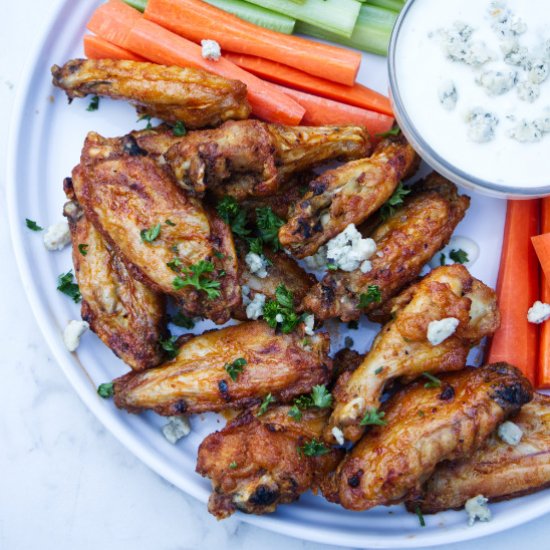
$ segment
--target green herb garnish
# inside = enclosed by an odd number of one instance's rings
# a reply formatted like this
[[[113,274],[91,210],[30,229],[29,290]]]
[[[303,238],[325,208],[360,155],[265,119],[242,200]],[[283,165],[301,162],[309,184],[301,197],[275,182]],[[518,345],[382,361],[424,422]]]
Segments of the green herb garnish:
[[[280,326],[282,332],[285,334],[291,333],[302,320],[303,315],[298,315],[294,309],[294,301],[292,292],[286,288],[285,284],[280,284],[276,290],[276,299],[267,301],[264,306],[263,313],[263,318],[271,328],[276,328]]]
[[[384,426],[388,423],[382,418],[386,415],[384,412],[378,412],[378,409],[374,408],[370,408],[366,413],[360,423],[361,426],[372,425]]]
[[[186,135],[187,133],[186,127],[182,121],[177,121],[174,125],[172,131],[174,136],[178,137],[182,137]]]
[[[231,363],[227,363],[224,367],[227,372],[232,380],[236,381],[239,375],[243,371],[244,367],[248,362],[243,358],[239,358]]]
[[[177,225],[169,219],[166,219],[165,222],[166,225],[174,227],[175,226]]]
[[[331,407],[333,399],[331,394],[327,389],[325,385],[317,385],[312,388],[312,392],[308,395],[303,395],[294,399],[294,404],[290,409],[288,415],[298,422],[303,417],[301,411],[307,409],[314,407],[323,408]]]
[[[236,461],[232,461],[229,465],[229,468],[231,469],[235,469],[239,466],[238,465]]]
[[[209,301],[219,297],[221,293],[219,290],[220,286],[220,282],[209,279],[204,275],[214,271],[214,265],[210,262],[202,260],[196,264],[192,265],[188,268],[181,270],[183,276],[179,276],[175,277],[172,283],[174,290],[180,290],[186,286],[192,286],[201,291],[205,292]]]
[[[415,505],[415,512],[418,517],[419,521],[421,527],[425,527],[426,525],[424,517],[420,509],[419,505]]]
[[[103,383],[98,386],[97,391],[97,392],[101,397],[105,399],[110,398],[114,395],[114,385],[113,381],[108,383]]]
[[[175,257],[171,261],[166,264],[172,271],[179,272],[181,267],[183,264],[179,258]]]
[[[442,254],[441,252],[439,260],[440,266],[445,266],[446,264],[446,256],[443,252]]]
[[[144,121],[144,120],[147,121],[147,124],[145,129],[151,129],[152,127],[151,121],[152,117],[153,116],[149,115],[146,114],[141,116],[137,119],[137,122]]]
[[[462,264],[467,263],[469,260],[468,254],[463,250],[461,249],[456,250],[452,249],[449,255],[449,256],[454,262]]]
[[[430,381],[425,383],[424,387],[427,388],[433,388],[440,387],[441,385],[441,381],[436,377],[427,372],[421,373],[423,374],[421,375],[425,377]]]
[[[91,99],[89,104],[86,110],[90,112],[92,112],[98,110],[99,106],[99,102],[100,100],[99,96],[95,95],[91,98]]]
[[[177,345],[178,336],[170,336],[167,340],[160,340],[159,343],[162,349],[167,352],[168,357],[171,359],[175,358],[179,352],[179,348]]]
[[[282,247],[278,237],[279,228],[284,225],[284,221],[276,215],[270,207],[256,208],[257,224],[261,240],[265,243],[271,246],[273,250],[280,250]]]
[[[380,133],[376,134],[376,137],[384,138],[392,136],[398,136],[401,132],[400,128],[396,126],[395,127],[388,131],[383,133]]]
[[[194,328],[195,324],[193,320],[180,312],[175,315],[170,317],[170,322],[177,326],[188,329]]]
[[[238,203],[234,197],[227,196],[219,201],[216,208],[218,215],[228,224],[235,235],[244,238],[250,234],[250,229],[246,228],[247,222],[247,213]]]
[[[368,285],[367,292],[360,295],[359,307],[364,308],[368,307],[371,303],[380,303],[382,299],[380,290],[379,286],[375,285]]]
[[[145,229],[140,232],[141,238],[143,242],[151,243],[156,240],[159,236],[161,231],[161,224],[159,223],[149,229]]]
[[[73,274],[71,269],[70,271],[58,277],[58,283],[57,290],[63,293],[72,298],[75,303],[79,303],[82,299],[78,284],[73,282]]]
[[[78,247],[79,252],[82,256],[86,256],[88,252],[88,249],[89,245],[87,244],[79,244]]]
[[[43,227],[39,226],[36,222],[27,218],[25,220],[26,224],[26,227],[33,231],[34,231],[38,232],[43,230]]]
[[[314,437],[311,441],[307,442],[302,446],[297,447],[297,451],[300,456],[304,455],[310,457],[315,457],[324,455],[331,451],[329,448],[315,438]]]
[[[382,206],[381,211],[381,216],[384,221],[394,214],[395,210],[395,207],[402,205],[405,197],[411,193],[411,190],[404,187],[402,183],[400,182],[393,194],[387,202]]]
[[[276,401],[273,397],[271,393],[268,393],[264,398],[256,415],[257,416],[261,416],[266,413],[267,410],[270,404],[275,402]]]

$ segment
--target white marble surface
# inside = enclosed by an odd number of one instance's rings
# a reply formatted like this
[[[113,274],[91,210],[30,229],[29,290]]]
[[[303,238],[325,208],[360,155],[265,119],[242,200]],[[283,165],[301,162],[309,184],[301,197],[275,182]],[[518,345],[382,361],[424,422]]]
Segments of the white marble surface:
[[[108,433],[85,408],[71,388],[53,359],[39,331],[19,281],[11,247],[5,211],[5,186],[4,161],[11,104],[15,95],[20,72],[29,44],[51,7],[48,2],[37,0],[19,0],[3,10],[3,28],[0,34],[0,257],[0,359],[2,396],[0,400],[0,550],[13,550],[37,548],[61,550],[112,549],[131,548],[135,550],[217,549],[313,549],[328,548],[263,531],[232,519],[220,523],[208,515],[203,505],[168,484],[145,467]],[[548,549],[550,532],[547,518],[542,518],[520,528],[475,542],[445,546],[447,550],[485,549],[514,550],[527,542],[529,548]]]

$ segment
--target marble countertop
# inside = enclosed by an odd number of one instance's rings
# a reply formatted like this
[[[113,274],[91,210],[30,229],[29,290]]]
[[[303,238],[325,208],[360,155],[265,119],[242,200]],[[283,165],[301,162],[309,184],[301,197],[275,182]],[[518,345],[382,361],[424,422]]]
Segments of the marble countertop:
[[[0,360],[3,394],[0,405],[0,550],[14,550],[36,548],[61,550],[112,549],[130,548],[137,550],[155,548],[159,550],[194,549],[258,549],[269,550],[283,547],[287,550],[335,548],[296,540],[247,525],[234,518],[219,523],[209,515],[202,504],[173,487],[144,466],[119,443],[87,410],[72,389],[52,357],[35,321],[19,280],[11,245],[5,210],[5,155],[11,107],[29,43],[52,7],[50,3],[37,0],[18,0],[3,13],[4,24],[0,39],[0,224]],[[528,541],[530,548],[547,548],[550,528],[546,517],[505,533],[468,543],[447,545],[446,550],[486,549],[513,550]]]

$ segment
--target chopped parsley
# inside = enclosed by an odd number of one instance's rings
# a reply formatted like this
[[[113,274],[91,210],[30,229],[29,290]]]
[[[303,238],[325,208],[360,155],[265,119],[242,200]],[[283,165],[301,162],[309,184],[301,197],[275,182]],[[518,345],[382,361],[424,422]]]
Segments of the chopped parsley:
[[[289,410],[288,415],[290,417],[296,421],[300,421],[302,417],[302,413],[300,409],[297,405],[293,405]]]
[[[405,197],[411,193],[411,190],[404,187],[402,183],[400,182],[393,194],[388,200],[381,208],[381,216],[384,221],[394,214],[395,210],[395,207],[402,205]]]
[[[172,132],[174,136],[178,137],[182,137],[186,135],[187,133],[186,127],[182,121],[177,121],[174,125],[172,129]]]
[[[302,320],[303,315],[298,315],[294,309],[294,300],[292,292],[286,288],[285,284],[280,284],[276,290],[276,299],[267,301],[264,306],[263,313],[263,318],[271,328],[276,328],[280,326],[282,332],[285,334],[291,333]]]
[[[384,368],[385,367],[381,367],[377,368],[374,372],[375,375],[377,375],[383,372]]]
[[[271,246],[273,250],[279,250],[283,248],[278,237],[279,228],[284,225],[284,221],[276,215],[270,207],[256,208],[257,225],[260,237],[264,243]]]
[[[461,249],[456,250],[452,249],[449,255],[449,256],[454,262],[462,264],[467,263],[469,260],[468,255],[465,251]]]
[[[440,266],[445,266],[446,264],[446,256],[443,252],[442,254],[441,252],[439,260]]]
[[[175,257],[171,261],[166,264],[172,271],[179,272],[181,267],[183,264],[179,258]]]
[[[422,376],[426,377],[429,381],[425,383],[424,387],[427,388],[433,388],[440,387],[441,385],[441,381],[436,377],[427,372],[422,373]]]
[[[95,95],[91,98],[91,99],[89,104],[86,110],[90,112],[92,112],[98,110],[99,106],[99,102],[100,100],[99,96]]]
[[[38,232],[43,230],[43,227],[39,226],[36,222],[27,218],[25,220],[26,224],[26,227],[33,231],[34,231]]]
[[[175,226],[177,225],[172,221],[170,219],[166,219],[165,222],[166,225],[174,227]]]
[[[103,383],[98,386],[97,391],[98,395],[105,399],[110,398],[114,395],[114,385],[113,381],[108,383]]]
[[[301,411],[307,409],[314,407],[323,408],[329,408],[332,404],[333,399],[331,394],[327,389],[325,385],[317,385],[312,388],[312,392],[308,395],[303,395],[294,399],[294,405],[289,409],[288,416],[298,421],[303,417]]]
[[[268,393],[264,398],[256,415],[257,416],[261,416],[266,413],[268,408],[270,404],[274,403],[276,401],[273,397],[271,393]]]
[[[372,425],[384,426],[388,423],[382,418],[386,415],[384,412],[380,412],[375,408],[370,408],[366,413],[360,423],[361,426]]]
[[[335,271],[338,270],[338,266],[336,264],[332,263],[327,263],[326,266],[327,270],[331,271]]]
[[[324,455],[330,452],[329,448],[315,438],[314,437],[311,441],[307,442],[302,446],[297,447],[297,451],[300,456],[304,455],[310,457],[315,457]]]
[[[229,465],[229,468],[231,469],[235,469],[239,466],[238,465],[236,461],[232,461]]]
[[[325,385],[317,385],[312,388],[311,396],[314,406],[321,408],[329,408],[332,404],[332,395],[327,389]]]
[[[239,237],[247,237],[250,233],[250,229],[246,228],[247,222],[247,213],[238,203],[234,197],[226,196],[218,202],[216,209],[219,216],[228,224],[235,235]]]
[[[159,236],[161,231],[161,224],[159,223],[149,229],[145,229],[140,232],[141,238],[143,242],[151,243],[156,240]]]
[[[73,274],[71,269],[70,271],[58,277],[58,283],[57,290],[63,293],[72,298],[75,303],[79,303],[82,297],[79,288],[78,284],[73,282]]]
[[[147,121],[147,124],[145,129],[151,129],[152,127],[151,121],[152,117],[153,116],[149,115],[146,114],[141,116],[137,119],[137,122],[143,121]]]
[[[82,256],[86,256],[88,252],[88,249],[89,245],[87,244],[81,243],[83,244],[79,244],[78,247],[79,252]]]
[[[224,367],[227,372],[232,380],[236,381],[238,377],[242,372],[247,362],[244,358],[239,358],[231,363],[227,363]]]
[[[364,308],[368,307],[371,303],[380,303],[382,299],[380,290],[379,286],[375,285],[368,285],[367,292],[360,295],[359,307]]]
[[[178,336],[171,336],[165,340],[160,340],[159,343],[162,349],[167,352],[168,357],[171,359],[175,358],[179,352],[179,347],[177,346],[177,342]]]
[[[388,131],[383,133],[380,133],[376,134],[376,137],[384,138],[392,136],[396,136],[400,135],[401,131],[399,127],[395,126],[395,127]]]
[[[424,517],[422,513],[418,504],[416,505],[415,506],[415,512],[418,517],[419,521],[421,527],[425,527],[426,525]]]
[[[206,292],[208,300],[212,300],[221,296],[220,287],[220,282],[209,279],[205,275],[214,271],[214,265],[208,261],[202,260],[196,264],[192,265],[187,269],[182,270],[182,276],[175,277],[172,283],[175,290],[180,290],[186,286],[192,286],[201,291]]]
[[[179,312],[174,315],[170,317],[170,322],[177,326],[188,329],[193,329],[195,325],[194,320]]]

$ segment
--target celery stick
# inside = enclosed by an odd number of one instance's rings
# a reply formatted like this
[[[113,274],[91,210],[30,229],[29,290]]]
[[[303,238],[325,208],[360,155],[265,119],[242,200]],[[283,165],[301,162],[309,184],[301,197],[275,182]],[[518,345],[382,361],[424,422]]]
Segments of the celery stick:
[[[388,48],[392,30],[398,15],[396,12],[374,6],[363,4],[355,28],[351,37],[346,38],[311,25],[306,23],[297,22],[295,29],[296,33],[304,34],[336,43],[381,55],[387,55]]]
[[[400,12],[406,2],[405,0],[366,0],[366,3],[371,5],[380,7],[398,12]]]
[[[361,4],[355,0],[306,0],[302,3],[297,3],[292,0],[248,0],[249,2],[286,15],[295,19],[343,37],[351,37],[359,12]]]
[[[233,14],[242,19],[265,28],[286,34],[292,34],[295,24],[295,20],[287,16],[250,3],[242,0],[204,0],[209,4]]]
[[[124,0],[125,3],[134,8],[142,12],[145,10],[147,4],[147,0]]]

